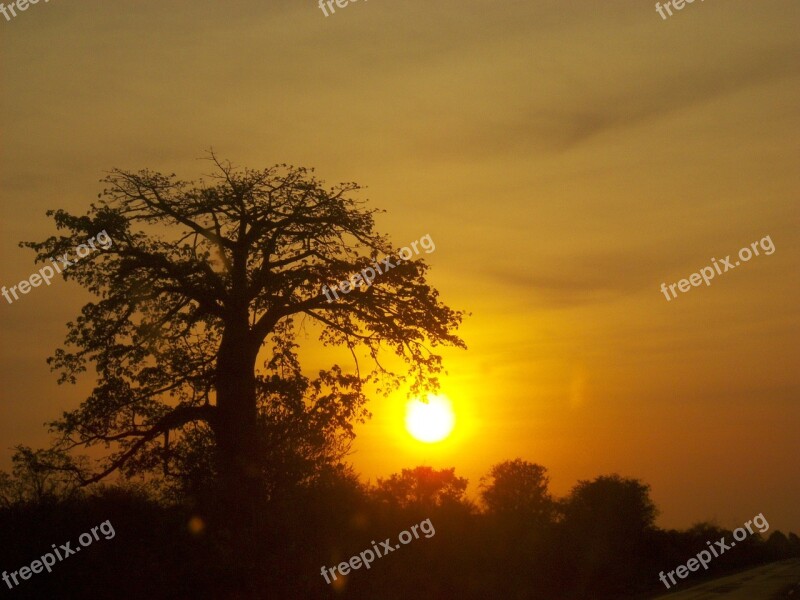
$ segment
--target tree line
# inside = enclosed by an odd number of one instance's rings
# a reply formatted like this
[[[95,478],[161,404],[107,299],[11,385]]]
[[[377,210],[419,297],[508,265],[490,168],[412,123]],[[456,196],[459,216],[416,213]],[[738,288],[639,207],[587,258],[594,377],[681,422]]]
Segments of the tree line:
[[[69,487],[51,471],[36,471],[19,461],[15,473],[0,475],[0,527],[7,541],[0,552],[3,569],[24,564],[52,543],[70,539],[87,524],[111,518],[118,535],[99,554],[84,553],[73,563],[14,591],[33,598],[57,591],[64,598],[263,598],[266,589],[278,598],[462,598],[577,599],[648,598],[664,591],[657,573],[683,563],[712,541],[732,538],[732,532],[712,523],[699,523],[684,531],[660,529],[656,524],[657,511],[647,483],[613,474],[578,482],[564,498],[552,496],[545,467],[518,458],[494,465],[480,483],[477,502],[466,497],[468,481],[451,468],[416,467],[367,484],[342,463],[325,468],[302,484],[284,487],[263,505],[264,521],[245,538],[232,529],[218,529],[208,522],[197,498],[145,483],[96,486],[90,489]],[[772,530],[767,537],[755,533],[677,587],[683,589],[703,580],[756,565],[800,555],[800,537]],[[335,564],[425,519],[430,519],[437,534],[400,549],[364,570],[355,571],[329,585],[320,577],[320,566]]]

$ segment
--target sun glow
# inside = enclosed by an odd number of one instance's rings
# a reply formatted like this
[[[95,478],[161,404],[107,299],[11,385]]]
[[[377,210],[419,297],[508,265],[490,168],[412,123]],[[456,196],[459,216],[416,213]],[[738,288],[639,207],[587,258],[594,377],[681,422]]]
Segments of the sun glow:
[[[405,421],[407,430],[415,439],[427,443],[435,443],[444,439],[452,432],[455,422],[455,416],[450,402],[445,396],[428,394],[426,403],[419,399],[412,400],[407,404]]]

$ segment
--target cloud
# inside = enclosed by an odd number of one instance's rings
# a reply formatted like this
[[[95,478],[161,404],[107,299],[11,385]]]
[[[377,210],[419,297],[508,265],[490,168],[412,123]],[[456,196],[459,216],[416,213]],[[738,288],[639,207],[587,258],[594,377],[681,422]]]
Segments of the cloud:
[[[482,117],[453,124],[447,129],[437,128],[437,139],[422,144],[438,157],[480,159],[495,155],[510,156],[533,152],[555,153],[564,152],[601,135],[619,133],[746,90],[800,75],[800,63],[793,58],[800,53],[800,44],[786,45],[777,44],[767,48],[740,47],[719,63],[714,57],[692,56],[690,61],[672,59],[655,66],[638,58],[631,58],[599,76],[581,64],[565,64],[562,74],[544,73],[537,85],[543,88],[540,93],[526,95],[521,107],[501,106]],[[503,99],[502,90],[497,90],[494,95]],[[508,98],[516,93],[509,88]]]
[[[561,256],[557,262],[542,259],[532,271],[529,263],[528,271],[489,267],[484,271],[486,277],[502,285],[519,289],[535,297],[539,303],[549,307],[567,307],[603,303],[636,293],[653,286],[653,293],[659,292],[653,278],[667,271],[667,262],[674,260],[675,256],[666,256],[655,259],[640,248],[634,249],[594,253],[590,255]]]

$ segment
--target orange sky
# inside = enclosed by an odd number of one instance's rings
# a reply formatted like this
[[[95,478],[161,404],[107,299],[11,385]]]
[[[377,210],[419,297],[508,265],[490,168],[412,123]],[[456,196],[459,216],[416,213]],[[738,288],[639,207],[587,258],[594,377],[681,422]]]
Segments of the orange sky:
[[[53,232],[44,210],[61,207],[81,213],[94,198],[105,170],[154,168],[190,178],[209,169],[196,160],[209,147],[238,164],[260,168],[280,161],[312,167],[327,181],[359,181],[376,207],[388,209],[378,222],[399,246],[429,233],[436,243],[431,279],[451,306],[473,312],[461,330],[470,350],[446,352],[449,374],[442,388],[457,408],[458,424],[450,440],[426,447],[404,434],[400,396],[372,402],[373,421],[359,428],[353,463],[371,479],[416,464],[455,467],[475,484],[494,462],[518,456],[549,467],[554,492],[564,494],[577,480],[615,471],[650,482],[664,526],[684,527],[704,518],[732,527],[763,511],[773,527],[800,531],[798,250],[800,9],[793,0],[697,2],[663,22],[649,2],[461,1],[357,2],[326,18],[313,2],[168,2],[40,2],[8,23],[0,17],[0,285],[13,285],[34,271],[33,254],[15,245]],[[0,468],[7,468],[12,444],[42,445],[48,440],[41,424],[80,402],[82,388],[59,388],[44,362],[87,297],[72,284],[56,281],[9,306],[0,297],[0,441]],[[667,303],[659,288],[662,282],[673,283],[769,234],[777,249]]]

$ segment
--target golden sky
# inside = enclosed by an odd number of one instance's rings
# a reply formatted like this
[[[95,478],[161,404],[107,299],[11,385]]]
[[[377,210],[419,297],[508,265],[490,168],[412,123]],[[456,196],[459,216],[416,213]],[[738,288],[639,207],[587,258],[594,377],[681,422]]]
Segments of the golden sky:
[[[731,527],[762,511],[774,528],[800,530],[800,390],[798,341],[800,64],[800,8],[795,0],[735,0],[696,2],[663,21],[649,2],[360,0],[326,17],[313,1],[268,3],[254,0],[230,2],[51,1],[0,22],[0,284],[10,286],[34,272],[33,253],[15,245],[51,234],[48,207],[83,212],[102,187],[96,182],[110,168],[164,170],[188,179],[210,169],[197,159],[210,147],[240,166],[264,167],[280,161],[314,168],[327,182],[358,181],[375,206],[387,209],[378,224],[399,246],[429,233],[436,244],[431,279],[451,306],[473,312],[461,330],[470,350],[446,352],[449,374],[442,388],[454,404],[458,421],[452,437],[437,446],[413,442],[403,430],[401,397],[372,402],[373,420],[360,428],[352,462],[367,479],[416,464],[455,468],[475,485],[495,462],[520,456],[549,467],[554,492],[564,494],[578,480],[615,472],[651,483],[663,526],[684,527],[706,518]],[[59,388],[44,362],[87,297],[73,284],[57,280],[10,305],[0,298],[0,468],[7,468],[13,443],[46,444],[43,424],[79,402],[83,388]],[[667,303],[660,288],[769,235],[776,249]]]

